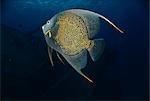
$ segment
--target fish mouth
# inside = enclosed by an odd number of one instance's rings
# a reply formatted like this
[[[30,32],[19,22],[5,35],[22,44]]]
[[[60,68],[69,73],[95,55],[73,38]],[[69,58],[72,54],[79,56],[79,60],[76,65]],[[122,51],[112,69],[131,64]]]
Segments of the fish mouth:
[[[45,35],[46,36],[50,38],[51,38],[51,31],[49,30],[44,33]]]

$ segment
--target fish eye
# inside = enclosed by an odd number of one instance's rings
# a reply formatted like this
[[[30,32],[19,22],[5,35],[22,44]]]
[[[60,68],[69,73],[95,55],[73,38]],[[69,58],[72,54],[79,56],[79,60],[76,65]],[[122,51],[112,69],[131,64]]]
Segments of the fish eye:
[[[50,24],[50,20],[49,21],[48,19],[47,24]]]

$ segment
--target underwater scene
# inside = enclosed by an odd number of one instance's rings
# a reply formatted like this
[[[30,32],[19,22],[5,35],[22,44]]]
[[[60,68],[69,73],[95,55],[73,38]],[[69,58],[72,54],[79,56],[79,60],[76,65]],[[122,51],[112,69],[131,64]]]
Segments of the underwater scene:
[[[1,33],[1,99],[6,100],[50,100],[112,100],[116,99],[121,100],[149,100],[149,0],[1,0],[1,19],[0,23]],[[63,11],[69,10],[72,9],[78,9],[95,12],[86,17],[95,23],[88,29],[81,16],[74,17],[73,13],[66,13],[66,15],[60,17],[59,25],[55,28],[53,26],[54,20],[50,20],[57,14]],[[90,38],[85,37],[90,34],[86,32],[86,28],[90,32],[92,28],[98,28],[97,34]],[[91,40],[96,40],[97,39],[102,39],[105,43],[105,47],[96,47],[96,45],[104,45]],[[61,51],[51,43],[59,42],[65,51]],[[54,32],[58,33],[56,42],[52,42],[48,39],[55,37]],[[80,24],[73,24],[76,26],[69,26],[69,23],[73,23],[77,22]],[[80,54],[80,59],[77,55],[74,59],[75,54]],[[53,29],[47,30],[51,25]],[[91,46],[89,42],[93,42],[93,46]],[[53,48],[53,55],[51,50],[48,48]],[[63,40],[63,38],[66,38],[70,41]],[[99,54],[99,59],[98,57],[94,54]],[[73,42],[74,47],[70,46]],[[69,37],[67,33],[71,33]],[[85,50],[81,54],[81,50]],[[80,15],[82,13],[76,12]],[[83,41],[85,44],[81,45]],[[97,52],[102,51],[101,54]],[[62,28],[68,28],[65,30]],[[85,34],[80,34],[81,32]]]

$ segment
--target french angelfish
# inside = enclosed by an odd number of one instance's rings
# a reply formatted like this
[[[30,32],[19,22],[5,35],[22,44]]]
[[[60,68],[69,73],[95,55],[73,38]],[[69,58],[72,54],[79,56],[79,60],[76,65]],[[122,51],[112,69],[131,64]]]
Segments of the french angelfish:
[[[93,80],[92,80],[84,74],[82,73],[81,68],[82,70],[85,66],[86,68],[87,60],[87,54],[89,51],[90,57],[91,57],[93,61],[95,61],[100,57],[104,50],[105,45],[104,41],[105,40],[101,38],[99,39],[93,39],[98,33],[100,29],[100,21],[98,20],[102,19],[106,21],[110,24],[117,30],[122,33],[124,32],[121,30],[116,26],[109,20],[103,16],[97,13],[91,11],[79,9],[70,9],[72,10],[67,10],[59,13],[54,16],[43,25],[42,28],[48,47],[48,52],[52,66],[53,66],[52,53],[54,49],[59,59],[63,62],[59,55],[60,53],[66,60],[76,71],[90,82],[93,83]]]

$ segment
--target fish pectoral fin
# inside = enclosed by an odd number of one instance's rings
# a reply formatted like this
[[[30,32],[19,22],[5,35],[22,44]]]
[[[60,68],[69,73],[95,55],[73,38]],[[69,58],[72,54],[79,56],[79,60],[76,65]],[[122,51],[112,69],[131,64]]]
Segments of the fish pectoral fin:
[[[61,58],[58,52],[56,52],[56,54],[59,60],[64,64],[65,64]]]
[[[54,64],[52,58],[52,47],[51,49],[48,45],[48,53],[50,61],[52,66],[54,66]]]

